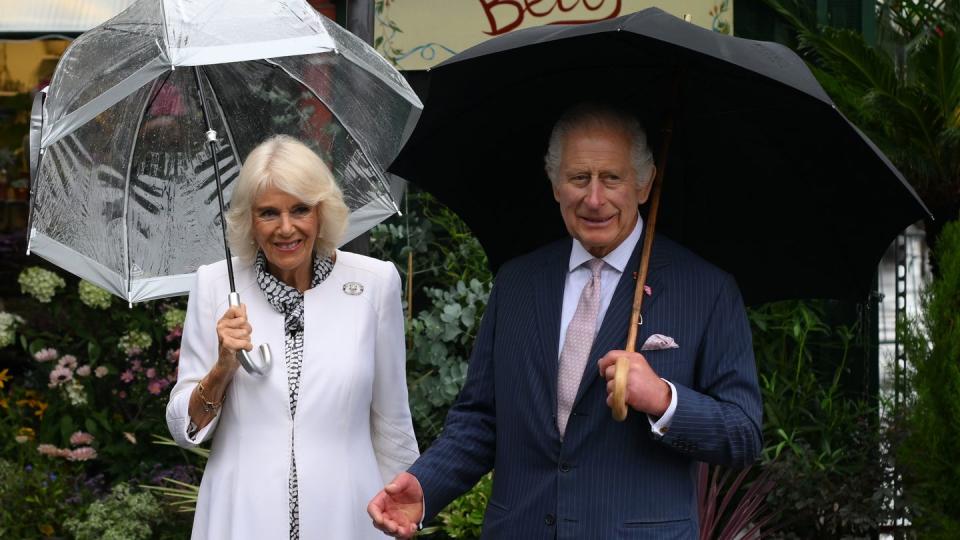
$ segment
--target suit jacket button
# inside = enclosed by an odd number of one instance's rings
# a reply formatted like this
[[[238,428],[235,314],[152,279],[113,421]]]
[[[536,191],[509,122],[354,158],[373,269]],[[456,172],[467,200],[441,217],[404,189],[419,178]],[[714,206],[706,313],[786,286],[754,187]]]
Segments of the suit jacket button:
[[[571,467],[566,463],[560,463],[559,468],[560,472],[564,473],[569,472]]]
[[[547,526],[551,526],[555,524],[556,520],[555,516],[552,514],[547,514],[544,519],[544,521]]]

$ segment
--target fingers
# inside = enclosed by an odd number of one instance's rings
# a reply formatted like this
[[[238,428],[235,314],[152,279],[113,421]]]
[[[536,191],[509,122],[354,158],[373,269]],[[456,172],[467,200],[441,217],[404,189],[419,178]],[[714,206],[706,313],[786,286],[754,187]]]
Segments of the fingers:
[[[246,312],[246,306],[242,304],[238,306],[229,307],[217,323],[217,332],[221,350],[227,355],[234,354],[241,349],[251,351],[253,347],[251,339],[252,331],[252,327],[247,319]]]

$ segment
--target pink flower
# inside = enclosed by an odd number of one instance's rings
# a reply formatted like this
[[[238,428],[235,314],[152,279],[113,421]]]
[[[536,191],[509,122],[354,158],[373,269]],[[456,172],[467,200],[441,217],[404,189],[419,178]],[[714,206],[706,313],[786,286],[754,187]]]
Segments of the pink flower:
[[[134,372],[138,372],[142,371],[142,364],[141,360],[137,359],[136,359],[131,362],[132,369]]]
[[[119,398],[124,399],[125,399],[127,395],[125,391],[121,391],[117,394]]]
[[[58,366],[64,366],[72,370],[77,367],[77,360],[75,356],[67,354],[61,357],[58,362]]]
[[[150,381],[147,388],[150,393],[154,395],[158,395],[170,385],[170,381],[164,378],[156,379]]]
[[[75,374],[82,377],[86,377],[90,375],[91,373],[91,367],[88,365],[84,365],[77,368]]]
[[[91,444],[94,438],[91,434],[81,431],[77,431],[70,436],[70,444],[74,446],[87,445]]]
[[[178,349],[168,352],[168,361],[172,363],[175,363],[179,361],[180,354],[180,350],[178,347]]]
[[[37,446],[37,450],[40,454],[52,457],[59,457],[61,450],[55,446],[51,444],[41,444]]]
[[[153,379],[156,375],[156,371],[155,368],[148,368],[145,373],[146,377]]]
[[[97,453],[94,448],[87,446],[83,446],[70,451],[65,457],[70,461],[88,461],[97,457]]]
[[[134,375],[131,370],[128,369],[123,372],[120,377],[123,382],[128,383],[132,382],[134,379]]]
[[[71,370],[64,366],[57,366],[50,372],[49,379],[50,381],[48,386],[51,388],[57,387],[73,378],[73,374]]]
[[[34,354],[34,359],[39,362],[46,362],[54,360],[58,357],[58,353],[56,349],[50,348],[46,348],[38,351]]]
[[[169,342],[179,339],[182,335],[182,327],[176,326],[168,333],[165,339]]]
[[[94,371],[95,376],[98,378],[102,378],[108,374],[108,370],[107,367],[103,366],[98,366]]]

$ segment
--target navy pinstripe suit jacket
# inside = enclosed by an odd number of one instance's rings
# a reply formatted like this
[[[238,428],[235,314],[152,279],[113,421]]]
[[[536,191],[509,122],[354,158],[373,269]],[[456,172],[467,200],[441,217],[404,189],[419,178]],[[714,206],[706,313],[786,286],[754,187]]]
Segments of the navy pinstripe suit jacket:
[[[595,341],[562,442],[555,423],[559,338],[562,297],[572,240],[559,241],[507,263],[499,272],[475,344],[465,385],[455,405],[450,409],[442,435],[410,469],[424,488],[428,519],[495,467],[493,491],[485,514],[483,538],[531,539],[695,539],[698,533],[695,475],[696,461],[742,466],[752,463],[761,449],[761,405],[750,331],[742,300],[733,278],[668,239],[657,236],[651,257],[648,282],[653,294],[644,300],[638,348],[653,332],[673,337],[680,348],[643,352],[654,371],[675,385],[679,400],[669,431],[660,439],[653,437],[646,415],[632,411],[624,423],[614,421],[605,402],[607,392],[596,363],[607,351],[624,348],[635,282],[630,269],[637,267],[642,238],[621,278]]]

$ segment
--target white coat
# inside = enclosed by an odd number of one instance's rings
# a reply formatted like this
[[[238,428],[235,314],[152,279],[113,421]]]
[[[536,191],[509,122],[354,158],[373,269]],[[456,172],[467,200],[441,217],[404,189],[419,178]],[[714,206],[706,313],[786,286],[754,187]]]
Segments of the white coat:
[[[288,480],[291,451],[291,429],[295,429],[295,449],[299,486],[300,538],[382,539],[365,511],[369,501],[392,477],[412,464],[419,455],[407,399],[404,334],[399,275],[392,264],[338,250],[332,273],[318,286],[305,292],[303,366],[295,421],[291,421],[284,349],[284,316],[267,303],[250,265],[235,262],[236,288],[247,308],[255,350],[262,342],[271,344],[275,364],[265,377],[257,378],[238,368],[226,392],[225,402],[216,419],[190,439],[187,433],[189,397],[196,385],[214,365],[217,355],[216,323],[226,310],[229,287],[225,260],[199,268],[190,295],[181,346],[178,383],[173,387],[166,413],[169,430],[179,445],[190,448],[212,437],[211,453],[201,483],[193,527],[192,539],[280,539],[289,537]]]

